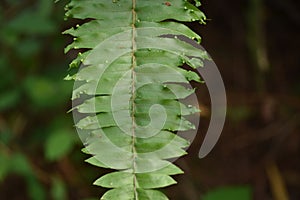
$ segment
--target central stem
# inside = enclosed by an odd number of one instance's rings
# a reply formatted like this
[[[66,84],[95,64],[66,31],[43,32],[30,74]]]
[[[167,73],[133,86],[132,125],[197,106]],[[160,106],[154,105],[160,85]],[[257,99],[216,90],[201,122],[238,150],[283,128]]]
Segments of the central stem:
[[[131,56],[132,60],[131,75],[132,82],[131,89],[131,108],[132,128],[132,145],[133,161],[132,165],[134,178],[133,180],[134,194],[134,199],[138,199],[137,190],[137,182],[135,174],[136,168],[136,161],[137,154],[135,146],[136,135],[135,131],[136,127],[135,118],[135,104],[136,90],[135,86],[136,76],[135,72],[136,62],[135,51],[136,53],[136,29],[135,25],[136,21],[136,0],[132,0],[132,51]]]

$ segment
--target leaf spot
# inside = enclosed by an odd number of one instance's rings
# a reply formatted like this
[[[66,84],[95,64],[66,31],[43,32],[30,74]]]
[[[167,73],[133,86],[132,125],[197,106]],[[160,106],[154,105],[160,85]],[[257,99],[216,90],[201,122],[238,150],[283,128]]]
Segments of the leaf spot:
[[[167,1],[164,3],[166,6],[171,6],[171,3]]]

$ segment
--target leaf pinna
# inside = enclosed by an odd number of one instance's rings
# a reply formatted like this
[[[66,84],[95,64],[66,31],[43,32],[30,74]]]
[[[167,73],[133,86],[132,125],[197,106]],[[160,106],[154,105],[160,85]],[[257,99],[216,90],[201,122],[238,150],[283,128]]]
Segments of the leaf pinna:
[[[79,50],[78,57],[71,63],[69,67],[80,67],[76,74],[67,77],[76,81],[73,93],[72,99],[80,102],[73,106],[73,111],[79,113],[81,117],[76,124],[77,129],[84,134],[83,140],[86,145],[83,152],[93,155],[87,162],[96,166],[116,170],[96,180],[93,184],[110,189],[102,196],[102,200],[163,200],[168,199],[164,194],[156,189],[165,187],[177,183],[171,176],[184,173],[169,160],[177,158],[186,154],[184,148],[188,147],[189,141],[175,134],[179,131],[186,131],[196,127],[184,117],[199,111],[196,107],[184,105],[180,100],[184,99],[196,91],[185,86],[191,81],[201,82],[197,73],[182,67],[185,63],[192,68],[201,66],[202,61],[207,58],[206,53],[179,39],[183,36],[200,42],[200,37],[182,23],[197,21],[204,24],[205,16],[197,7],[201,3],[195,0],[196,6],[186,0],[153,1],[145,0],[72,0],[66,7],[66,16],[82,20],[82,24],[63,32],[74,37],[73,43],[66,47],[66,52],[72,49]]]

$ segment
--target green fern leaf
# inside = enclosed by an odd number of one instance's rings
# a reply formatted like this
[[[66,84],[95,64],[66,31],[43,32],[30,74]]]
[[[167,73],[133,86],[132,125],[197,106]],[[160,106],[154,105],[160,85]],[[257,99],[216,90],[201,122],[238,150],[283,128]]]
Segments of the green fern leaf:
[[[66,7],[66,16],[83,20],[83,23],[64,32],[73,36],[75,41],[65,48],[66,53],[72,49],[85,49],[84,53],[79,53],[76,59],[70,64],[70,68],[82,66],[76,74],[65,78],[76,80],[72,100],[85,98],[80,103],[72,108],[84,116],[75,124],[78,129],[87,132],[84,141],[86,146],[82,151],[93,156],[85,161],[99,167],[113,169],[117,171],[105,175],[96,180],[93,184],[110,189],[100,199],[107,200],[119,199],[126,200],[163,200],[168,199],[162,192],[153,189],[165,187],[177,183],[171,176],[184,173],[169,160],[186,154],[184,148],[188,147],[189,142],[177,135],[176,131],[187,131],[196,127],[184,117],[199,111],[195,107],[185,105],[179,101],[194,93],[194,89],[188,89],[185,85],[192,81],[201,82],[200,77],[193,71],[182,68],[185,63],[192,68],[203,66],[203,59],[207,58],[206,53],[177,38],[183,36],[200,42],[201,38],[181,22],[205,21],[205,15],[197,8],[201,3],[195,0],[196,6],[185,0],[156,1],[142,0],[83,0],[72,0]]]

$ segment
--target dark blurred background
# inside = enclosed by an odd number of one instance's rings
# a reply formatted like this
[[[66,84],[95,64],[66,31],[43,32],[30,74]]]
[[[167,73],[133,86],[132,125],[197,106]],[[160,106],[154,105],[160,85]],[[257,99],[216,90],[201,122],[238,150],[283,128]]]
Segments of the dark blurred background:
[[[199,88],[198,95],[202,111],[199,134],[189,150],[189,154],[176,162],[187,173],[175,177],[179,183],[175,186],[165,189],[171,199],[200,200],[300,200],[300,60],[299,53],[300,39],[300,2],[295,0],[233,0],[229,2],[212,0],[203,2],[202,8],[208,17],[207,26],[201,26],[195,23],[188,25],[202,36],[203,40],[202,44],[210,54],[218,66],[224,80],[228,101],[228,111],[225,126],[220,139],[214,150],[204,159],[198,159],[198,152],[209,123],[210,100],[204,84]],[[71,41],[70,37],[61,35],[62,31],[74,25],[72,21],[64,21],[64,1],[55,4],[50,0],[1,0],[0,5],[0,183],[0,200],[23,200],[83,200],[99,199],[104,190],[92,185],[93,181],[106,172],[83,162],[87,156],[80,152],[82,145],[73,126],[72,115],[66,113],[71,107],[72,82],[62,81],[68,72],[68,64],[74,56],[72,52],[64,56],[63,48]]]

